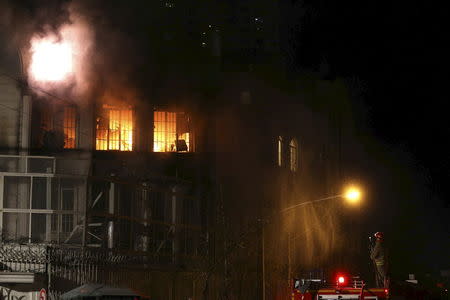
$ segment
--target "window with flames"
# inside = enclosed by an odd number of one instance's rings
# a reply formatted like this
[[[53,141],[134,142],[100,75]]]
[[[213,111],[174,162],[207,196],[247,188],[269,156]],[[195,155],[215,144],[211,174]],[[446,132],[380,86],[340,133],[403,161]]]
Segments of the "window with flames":
[[[73,149],[77,148],[77,108],[73,106],[69,105],[53,107],[41,104],[41,122],[40,126],[42,130],[41,135],[41,142],[44,147],[56,148]]]
[[[154,120],[153,143],[153,152],[192,152],[193,150],[192,135],[190,129],[190,119],[188,115],[182,112],[154,111]]]
[[[96,150],[106,150],[129,151],[133,151],[133,132],[134,128],[133,119],[133,111],[131,107],[125,107],[113,106],[104,104],[100,115],[97,119],[96,130]]]
[[[77,121],[76,123],[77,118],[76,111],[75,107],[64,107],[63,121],[64,143],[64,148],[67,149],[72,149],[76,148],[76,127]]]

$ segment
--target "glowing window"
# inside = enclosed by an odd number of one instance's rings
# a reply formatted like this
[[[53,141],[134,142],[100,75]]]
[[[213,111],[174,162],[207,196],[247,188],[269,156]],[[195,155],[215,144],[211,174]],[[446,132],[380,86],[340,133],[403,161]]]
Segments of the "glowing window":
[[[77,108],[74,106],[62,106],[54,107],[47,105],[41,106],[40,116],[41,138],[41,144],[46,145],[50,142],[53,146],[57,145],[65,149],[72,149],[76,148],[77,130]]]
[[[283,140],[281,136],[278,136],[278,152],[277,150],[278,158],[278,162],[277,160],[278,166],[282,166],[282,153],[283,151],[282,146]]]
[[[63,125],[64,139],[64,148],[67,149],[74,149],[76,145],[76,111],[75,107],[64,107]]]
[[[191,135],[189,129],[189,118],[184,113],[180,113],[161,111],[154,111],[153,152],[187,152],[192,151],[191,146]]]
[[[96,150],[108,150],[129,151],[133,151],[133,113],[132,109],[128,107],[126,108],[114,106],[103,105],[103,110],[101,116],[97,118],[96,131]]]
[[[290,141],[289,147],[290,149],[290,170],[294,172],[297,171],[298,167],[298,144],[295,138]]]

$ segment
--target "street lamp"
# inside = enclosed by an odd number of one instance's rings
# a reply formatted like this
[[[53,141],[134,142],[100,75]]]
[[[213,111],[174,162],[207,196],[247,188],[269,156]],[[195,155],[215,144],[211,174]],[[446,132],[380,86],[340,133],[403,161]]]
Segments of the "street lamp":
[[[352,205],[357,205],[360,201],[362,194],[361,190],[355,186],[348,186],[342,194],[335,195],[322,198],[314,200],[304,202],[288,207],[278,212],[283,213],[291,210],[298,207],[334,199],[342,198],[346,200],[346,202]],[[262,246],[262,256],[261,254],[262,262],[262,279],[263,283],[262,292],[262,296],[263,300],[265,300],[265,246],[264,248],[265,240],[265,226],[262,226],[262,240],[261,238]],[[289,271],[288,269],[289,278],[290,280],[290,239],[288,236],[288,249]],[[277,213],[273,215],[274,217]]]
[[[335,195],[322,198],[304,202],[288,207],[280,211],[280,213],[286,212],[298,207],[325,201],[335,199],[341,198],[345,199],[348,204],[353,205],[357,205],[360,201],[361,197],[361,193],[360,189],[354,186],[348,186],[342,194]],[[289,263],[288,274],[290,280],[291,267],[290,266],[291,263],[290,260],[290,237],[288,237],[288,259]],[[265,281],[264,274],[264,247],[263,250],[263,286]],[[264,230],[263,232],[263,244],[264,242]],[[263,291],[263,300],[265,295],[264,290]]]
[[[334,199],[341,198],[345,199],[349,204],[355,205],[359,203],[361,198],[361,191],[357,187],[351,186],[346,189],[346,191],[342,194],[340,194],[326,197],[318,199],[300,203],[286,208],[282,210],[281,211],[281,212],[285,212],[301,206],[303,206],[316,203],[317,202],[321,202]]]
[[[354,187],[349,187],[346,192],[345,191],[344,197],[350,205],[351,204],[357,204],[360,202],[361,194],[360,190],[358,188]]]

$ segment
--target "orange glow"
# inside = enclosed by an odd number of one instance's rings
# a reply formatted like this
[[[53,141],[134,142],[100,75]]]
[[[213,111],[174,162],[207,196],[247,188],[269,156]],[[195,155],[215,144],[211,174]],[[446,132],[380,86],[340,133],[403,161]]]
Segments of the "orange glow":
[[[66,41],[59,41],[54,37],[47,37],[43,38],[33,38],[31,41],[31,54],[32,52],[30,70],[33,77],[38,81],[48,82],[49,81],[53,82],[65,80],[73,71],[73,54],[72,45]]]
[[[103,117],[97,117],[97,126],[96,149],[99,150],[108,150],[129,151],[133,151],[133,111],[129,108],[122,108],[104,105],[103,107],[104,111]]]
[[[185,140],[187,147],[187,152],[191,151],[190,144],[190,136],[189,132],[185,132],[187,133],[179,134],[178,139],[179,140]]]
[[[357,187],[351,186],[349,186],[344,195],[344,197],[347,201],[349,204],[353,204],[354,205],[359,203],[361,198],[361,191]]]
[[[156,111],[154,113],[154,133],[153,152],[174,152],[181,151],[181,149],[177,149],[177,141],[185,140],[187,148],[187,152],[191,151],[190,144],[190,132],[177,132],[177,131],[182,131],[181,128],[185,131],[188,129],[183,127],[181,124],[177,124],[177,113],[174,112]]]
[[[76,109],[73,107],[64,107],[64,119],[63,123],[64,139],[64,148],[67,149],[74,149],[76,146]]]
[[[172,152],[176,151],[175,145],[176,139],[176,113],[155,111],[154,114],[154,139],[153,152]]]

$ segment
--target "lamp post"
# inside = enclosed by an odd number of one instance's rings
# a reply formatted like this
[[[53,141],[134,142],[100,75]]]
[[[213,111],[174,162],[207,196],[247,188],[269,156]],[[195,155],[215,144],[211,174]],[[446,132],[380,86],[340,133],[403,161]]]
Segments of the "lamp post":
[[[340,198],[346,200],[347,203],[351,205],[356,205],[360,202],[362,194],[361,190],[355,186],[351,186],[346,189],[344,193],[313,200],[299,203],[288,207],[278,212],[279,213],[284,213],[292,210],[296,208],[308,205],[312,205],[319,202],[323,202],[329,200],[338,199]],[[264,248],[265,240],[265,229],[264,231],[265,224],[262,227],[262,282],[263,280],[262,289],[262,296],[263,300],[265,300],[265,246]],[[290,281],[291,265],[291,261],[290,257],[291,252],[290,245],[290,232],[289,230],[288,243],[288,278]]]
[[[337,195],[330,196],[318,199],[300,203],[286,208],[280,211],[283,213],[298,207],[325,201],[328,200],[336,199],[341,198],[345,199],[349,204],[355,205],[359,203],[361,198],[361,193],[359,189],[355,187],[349,187],[346,191],[345,193]]]

